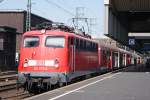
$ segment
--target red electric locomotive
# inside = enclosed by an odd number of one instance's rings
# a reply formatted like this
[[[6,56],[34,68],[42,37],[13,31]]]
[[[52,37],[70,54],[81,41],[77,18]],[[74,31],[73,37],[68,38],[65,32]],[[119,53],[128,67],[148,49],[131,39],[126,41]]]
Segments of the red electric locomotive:
[[[34,90],[34,88],[37,88],[48,89],[53,85],[57,84],[61,85],[63,83],[69,82],[73,79],[79,76],[86,75],[99,71],[98,62],[98,43],[95,42],[91,39],[86,36],[76,34],[69,28],[62,25],[55,25],[55,27],[51,26],[41,30],[30,31],[23,34],[23,37],[21,46],[20,57],[20,61],[18,69],[18,82],[22,84],[30,91]]]

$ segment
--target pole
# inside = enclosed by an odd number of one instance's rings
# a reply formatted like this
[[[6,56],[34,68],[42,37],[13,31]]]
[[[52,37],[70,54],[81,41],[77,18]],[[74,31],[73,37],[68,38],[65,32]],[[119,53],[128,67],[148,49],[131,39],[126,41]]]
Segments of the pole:
[[[31,0],[28,0],[27,8],[26,21],[26,31],[30,31],[31,23]]]

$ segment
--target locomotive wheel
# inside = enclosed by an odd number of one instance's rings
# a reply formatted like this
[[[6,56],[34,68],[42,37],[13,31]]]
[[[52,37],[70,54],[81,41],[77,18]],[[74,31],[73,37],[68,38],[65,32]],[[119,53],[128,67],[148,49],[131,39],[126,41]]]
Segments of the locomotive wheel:
[[[29,93],[32,94],[38,94],[42,92],[42,89],[38,87],[37,83],[33,83],[31,87],[29,88],[28,89]]]

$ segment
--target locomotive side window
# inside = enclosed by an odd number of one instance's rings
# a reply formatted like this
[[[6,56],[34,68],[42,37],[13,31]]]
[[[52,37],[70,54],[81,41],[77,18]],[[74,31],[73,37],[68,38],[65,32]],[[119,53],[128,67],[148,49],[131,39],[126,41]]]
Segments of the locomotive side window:
[[[84,50],[86,50],[86,40],[84,40]]]
[[[90,51],[90,47],[91,45],[89,41],[87,41],[86,44],[86,50],[89,51]]]
[[[80,50],[84,50],[84,47],[83,40],[80,40]]]
[[[37,47],[39,44],[39,37],[25,37],[24,40],[24,47]]]
[[[83,51],[87,51],[96,52],[98,49],[98,44],[97,44],[93,42],[91,42],[87,40],[76,38],[69,37],[68,41],[70,42],[68,43],[69,45],[67,46],[72,45],[74,44],[77,50]]]
[[[59,36],[56,37],[52,36],[48,36],[46,39],[45,46],[48,47],[62,48],[66,47],[65,46],[65,38],[63,37],[57,37]]]
[[[69,43],[67,44],[71,45],[74,45],[74,38],[70,37],[68,39]]]
[[[75,42],[76,49],[79,49],[80,45],[79,44],[79,39],[76,39],[76,44]]]

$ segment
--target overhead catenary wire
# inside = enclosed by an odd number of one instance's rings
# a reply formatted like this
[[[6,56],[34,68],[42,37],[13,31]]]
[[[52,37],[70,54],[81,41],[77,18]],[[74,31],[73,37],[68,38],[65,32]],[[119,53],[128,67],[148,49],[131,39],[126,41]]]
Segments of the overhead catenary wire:
[[[68,14],[72,16],[75,16],[73,13],[67,10],[54,2],[53,2],[49,0],[45,0],[46,2],[57,7],[58,8],[62,10]]]
[[[74,9],[75,8],[74,5],[70,4],[70,2],[68,1],[72,1],[71,0],[67,1],[69,0],[56,0],[60,5],[61,2],[61,5],[65,5],[65,9],[67,6],[67,9]]]
[[[37,8],[32,8],[32,10],[39,12],[44,15],[43,17],[41,14],[42,17],[47,18],[49,18],[44,16],[49,16],[48,15],[48,14],[40,9],[36,7]],[[36,13],[35,12],[35,14],[36,14]]]
[[[91,33],[91,29],[90,28],[92,24],[88,22],[88,18],[78,18],[80,16],[76,16],[78,15],[71,12],[65,8],[60,5],[60,1],[59,4],[53,1],[49,0],[45,0],[48,4],[52,5],[60,9],[61,10],[62,10],[66,13],[72,16],[73,16],[73,20],[75,21],[76,20],[77,22],[77,19],[79,20],[83,19],[81,20],[85,20],[85,21],[87,28],[88,33]],[[76,26],[74,22],[72,22],[74,27],[78,29],[77,26],[79,25]],[[80,11],[82,9],[82,11],[84,7],[79,7],[77,8],[81,8]],[[83,14],[80,15],[85,16]],[[64,2],[66,1],[64,0],[63,0]],[[58,0],[56,0],[56,1],[57,1]],[[78,12],[79,12],[79,11],[78,10]]]

